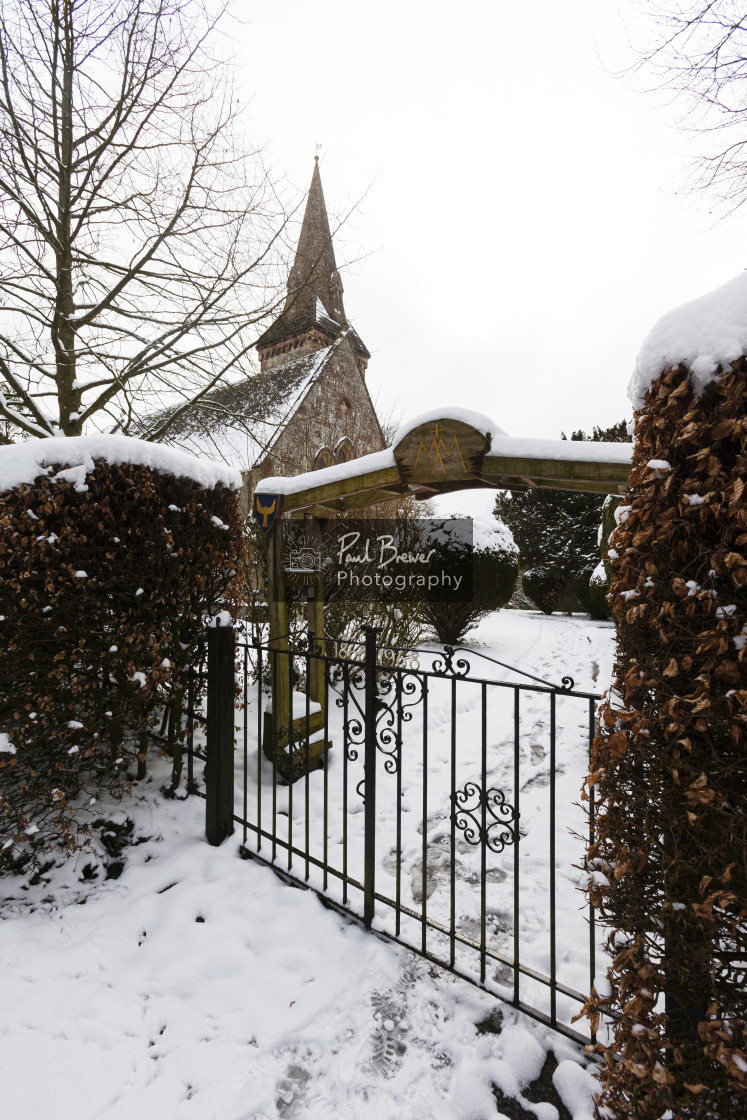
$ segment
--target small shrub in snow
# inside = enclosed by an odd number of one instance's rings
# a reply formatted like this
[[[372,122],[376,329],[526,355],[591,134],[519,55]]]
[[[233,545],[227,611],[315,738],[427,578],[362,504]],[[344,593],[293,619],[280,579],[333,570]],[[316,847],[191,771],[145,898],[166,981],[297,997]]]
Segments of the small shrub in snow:
[[[524,573],[522,580],[522,586],[525,593],[529,598],[546,615],[562,609],[566,598],[566,578],[563,572],[556,567],[538,566]]]
[[[46,470],[33,481],[0,491],[0,635],[0,851],[5,867],[16,866],[32,851],[60,841],[73,851],[85,842],[88,822],[99,816],[95,800],[99,789],[124,790],[127,770],[134,765],[144,775],[149,732],[166,704],[167,717],[162,727],[175,757],[175,778],[179,770],[182,729],[179,714],[186,679],[184,669],[194,657],[203,617],[219,599],[231,599],[240,567],[241,532],[237,493],[220,485],[205,489],[193,481],[132,463],[98,462],[53,476]]]
[[[603,562],[601,560],[594,569],[585,571],[579,581],[578,590],[578,600],[583,610],[587,612],[592,619],[600,621],[605,620],[609,617],[610,611],[607,597],[609,586]]]
[[[504,606],[514,594],[518,572],[518,550],[510,532],[504,524],[496,519],[492,522],[475,521],[472,558],[472,598],[466,602],[434,603],[425,602],[422,607],[422,617],[435,632],[442,643],[456,645],[486,615]],[[456,570],[462,562],[463,541],[452,538],[436,540],[438,565],[447,570]]]

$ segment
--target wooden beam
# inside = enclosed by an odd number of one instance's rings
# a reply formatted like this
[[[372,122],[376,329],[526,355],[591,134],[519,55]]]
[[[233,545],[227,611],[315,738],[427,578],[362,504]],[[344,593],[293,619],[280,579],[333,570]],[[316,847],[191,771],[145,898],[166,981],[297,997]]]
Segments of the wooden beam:
[[[534,486],[574,491],[618,494],[620,487],[626,487],[629,471],[629,464],[614,462],[555,459],[536,459],[485,455],[481,476],[495,485],[511,488],[512,479],[518,487]]]
[[[284,513],[329,503],[333,499],[346,498],[372,491],[394,488],[401,493],[401,484],[399,472],[396,465],[357,476],[349,476],[326,484],[309,487],[294,493],[284,495],[283,507]],[[345,509],[349,508],[346,502]]]

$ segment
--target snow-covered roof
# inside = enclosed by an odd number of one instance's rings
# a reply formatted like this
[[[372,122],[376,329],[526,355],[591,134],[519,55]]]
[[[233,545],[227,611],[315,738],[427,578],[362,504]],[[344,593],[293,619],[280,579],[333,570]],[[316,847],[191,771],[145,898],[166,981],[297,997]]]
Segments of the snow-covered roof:
[[[712,381],[717,379],[721,370],[735,360],[747,353],[747,270],[720,287],[667,313],[656,323],[643,342],[628,388],[628,393],[635,409],[642,407],[647,389],[670,367],[683,363],[689,368],[694,392],[698,394]]]
[[[186,449],[195,454],[207,454],[239,470],[257,466],[265,457],[332,354],[342,342],[342,334],[332,346],[290,360],[282,365],[214,390],[188,409],[162,437],[164,443]],[[161,417],[151,417],[148,424],[151,430]]]
[[[182,450],[125,436],[97,434],[77,437],[38,439],[0,447],[0,490],[6,490],[24,484],[30,484],[43,473],[73,482],[78,490],[84,490],[86,474],[93,472],[95,460],[103,460],[112,465],[129,464],[143,465],[157,472],[190,479],[203,488],[212,488],[219,484],[237,490],[241,485],[241,474],[223,464],[196,457]],[[55,472],[55,466],[64,468]]]

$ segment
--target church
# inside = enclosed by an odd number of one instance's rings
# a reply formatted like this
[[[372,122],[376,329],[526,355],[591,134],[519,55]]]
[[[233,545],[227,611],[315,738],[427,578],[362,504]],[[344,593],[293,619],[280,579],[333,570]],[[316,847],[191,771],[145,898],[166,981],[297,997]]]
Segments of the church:
[[[222,459],[243,472],[247,510],[257,481],[269,476],[289,476],[339,463],[384,448],[385,442],[365,378],[370,353],[347,318],[343,301],[343,286],[336,263],[317,156],[296,252],[287,283],[287,293],[282,312],[255,343],[261,371],[210,392],[170,429],[164,439],[196,454]]]

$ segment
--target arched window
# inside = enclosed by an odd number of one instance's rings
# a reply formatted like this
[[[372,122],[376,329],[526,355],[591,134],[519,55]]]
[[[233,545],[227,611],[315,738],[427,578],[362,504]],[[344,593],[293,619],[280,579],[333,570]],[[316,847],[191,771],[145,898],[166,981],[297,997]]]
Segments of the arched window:
[[[332,453],[328,448],[324,447],[317,452],[314,462],[314,470],[323,469],[332,465],[335,461]]]
[[[345,438],[338,446],[336,450],[336,462],[339,464],[349,461],[354,457],[352,444],[349,439]]]

